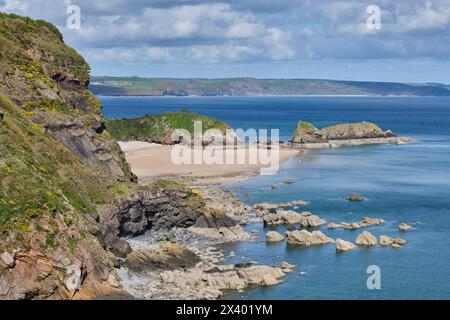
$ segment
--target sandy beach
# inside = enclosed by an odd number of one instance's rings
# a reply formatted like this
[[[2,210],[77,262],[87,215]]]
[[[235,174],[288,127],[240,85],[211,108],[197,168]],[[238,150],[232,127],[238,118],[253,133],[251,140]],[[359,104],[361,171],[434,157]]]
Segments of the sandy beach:
[[[239,163],[227,164],[226,162],[217,164],[209,164],[205,163],[197,164],[177,164],[172,160],[173,156],[173,146],[153,144],[144,142],[132,141],[130,142],[118,142],[124,152],[134,174],[142,181],[165,177],[177,177],[185,179],[194,179],[197,183],[214,184],[243,179],[250,176],[260,174],[262,170],[269,168],[269,164],[256,163],[249,161],[250,155],[262,151],[269,156],[275,156],[278,160],[280,165],[292,157],[299,153],[299,150],[284,148],[279,148],[278,155],[273,151],[262,150],[255,147],[249,147],[244,150],[222,150],[215,154],[224,159],[237,159],[239,151],[241,155],[245,154],[245,164]],[[189,147],[183,147],[183,152],[197,152]]]

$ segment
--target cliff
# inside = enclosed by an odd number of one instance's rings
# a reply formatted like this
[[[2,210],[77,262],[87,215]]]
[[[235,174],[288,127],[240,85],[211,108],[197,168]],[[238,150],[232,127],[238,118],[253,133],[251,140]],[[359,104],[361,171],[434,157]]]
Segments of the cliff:
[[[0,235],[0,299],[93,299],[105,297],[131,298],[121,287],[116,270],[132,250],[124,237],[140,234],[152,228],[164,230],[174,227],[190,227],[228,226],[237,223],[222,214],[197,205],[202,203],[202,198],[187,187],[169,182],[159,183],[145,187],[138,187],[118,145],[108,132],[101,111],[101,105],[88,89],[90,68],[83,58],[65,44],[59,31],[49,23],[12,15],[0,14]]]

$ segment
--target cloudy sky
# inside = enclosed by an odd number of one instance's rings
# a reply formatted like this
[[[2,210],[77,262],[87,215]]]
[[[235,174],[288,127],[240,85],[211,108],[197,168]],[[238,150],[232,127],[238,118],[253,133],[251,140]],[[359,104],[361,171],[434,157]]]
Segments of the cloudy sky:
[[[134,75],[150,77],[232,77],[249,76],[261,78],[310,78],[418,82],[439,82],[450,83],[450,0],[277,0],[24,0],[0,0],[0,11],[20,14],[47,20],[57,25],[64,35],[66,42],[81,52],[89,61],[94,75]],[[377,5],[381,10],[381,29],[368,29],[367,22],[370,15],[366,9],[371,5]],[[67,27],[69,5],[77,5],[81,11],[81,29],[71,29]]]

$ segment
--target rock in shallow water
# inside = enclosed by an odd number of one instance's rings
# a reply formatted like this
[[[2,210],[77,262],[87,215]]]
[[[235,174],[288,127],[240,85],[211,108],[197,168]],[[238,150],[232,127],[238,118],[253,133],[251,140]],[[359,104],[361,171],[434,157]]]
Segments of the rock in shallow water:
[[[266,241],[270,243],[271,242],[280,242],[284,240],[284,237],[279,233],[275,231],[271,231],[266,234]]]
[[[369,232],[365,231],[357,237],[356,242],[357,245],[360,246],[366,247],[375,246],[378,244],[378,241],[376,237],[372,234]]]
[[[288,211],[280,210],[273,214],[268,214],[263,217],[264,223],[266,225],[271,225],[294,224],[301,224],[304,228],[317,227],[326,224],[326,221],[317,216],[314,215],[308,212],[298,213],[294,211]]]
[[[405,223],[403,223],[399,225],[399,230],[402,231],[409,231],[414,229],[413,227]]]
[[[355,194],[351,194],[346,197],[346,200],[356,202],[360,202],[365,200],[365,198],[361,195]]]
[[[306,246],[321,245],[335,242],[334,240],[328,237],[320,231],[309,232],[305,230],[296,230],[294,231],[288,231],[287,234],[288,244],[293,245]]]
[[[336,239],[335,243],[336,245],[336,251],[339,252],[344,252],[352,250],[357,248],[358,247],[351,242],[340,239]]]

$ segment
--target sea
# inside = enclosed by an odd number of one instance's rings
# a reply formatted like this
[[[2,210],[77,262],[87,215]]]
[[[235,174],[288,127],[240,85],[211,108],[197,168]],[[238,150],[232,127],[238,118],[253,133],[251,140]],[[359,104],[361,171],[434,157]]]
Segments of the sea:
[[[308,206],[292,209],[299,212],[309,211],[331,222],[356,222],[365,217],[384,218],[387,224],[364,228],[378,237],[384,235],[405,239],[409,243],[398,249],[380,247],[361,248],[345,253],[336,253],[334,245],[305,248],[288,246],[285,242],[274,244],[265,244],[265,233],[271,230],[286,232],[286,226],[267,228],[257,224],[244,227],[249,232],[258,232],[260,241],[231,244],[224,248],[226,254],[232,252],[236,254],[224,263],[237,263],[255,261],[260,264],[277,265],[284,261],[296,265],[295,270],[286,277],[281,284],[271,287],[253,286],[242,292],[228,292],[223,299],[288,299],[293,300],[356,299],[450,299],[450,97],[331,97],[100,97],[105,117],[109,119],[131,118],[185,109],[224,121],[236,129],[279,129],[281,140],[289,140],[299,120],[311,122],[319,128],[334,124],[365,121],[373,122],[400,135],[416,138],[414,143],[403,145],[380,145],[311,151],[304,155],[293,158],[281,166],[277,175],[259,176],[242,181],[225,184],[223,187],[235,192],[242,201],[250,205],[262,202],[278,203],[296,200],[310,201]],[[361,230],[328,230],[325,226],[319,229],[328,236],[354,242]],[[362,202],[348,202],[344,197],[351,193],[362,194],[367,200]],[[407,223],[414,227],[412,231],[402,232],[398,230],[399,223]],[[288,185],[282,183],[287,179],[294,179],[296,183]],[[271,184],[280,184],[280,189],[272,189]]]

